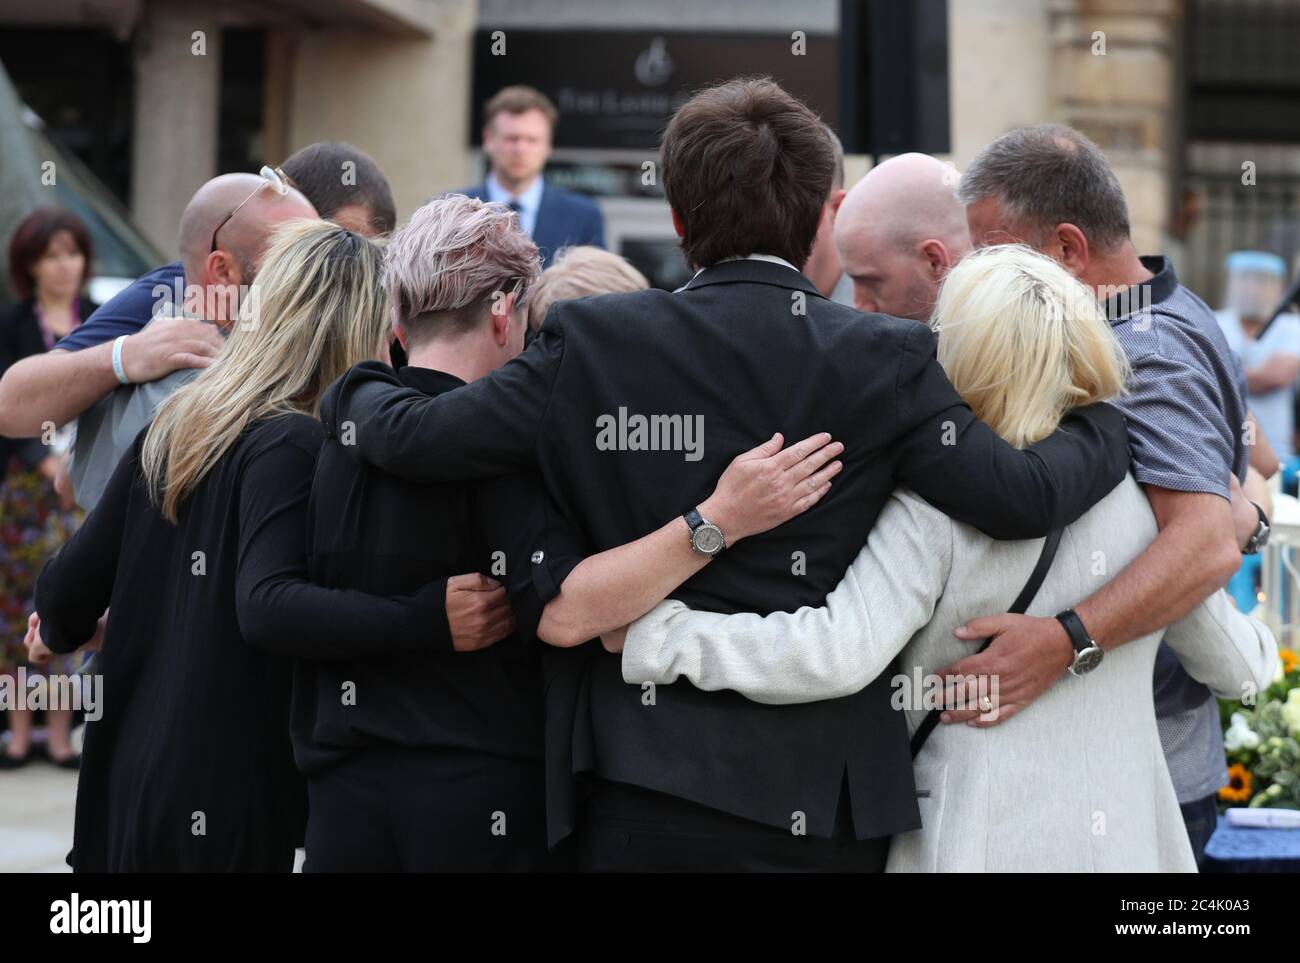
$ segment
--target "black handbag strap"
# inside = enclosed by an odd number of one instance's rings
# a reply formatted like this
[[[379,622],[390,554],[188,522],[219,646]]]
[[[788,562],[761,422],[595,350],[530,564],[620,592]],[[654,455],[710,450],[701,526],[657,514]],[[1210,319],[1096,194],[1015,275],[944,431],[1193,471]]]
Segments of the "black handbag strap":
[[[1038,560],[1026,583],[1008,611],[1011,614],[1024,614],[1036,595],[1054,559],[1062,534],[1062,529],[1055,529],[1045,539]],[[911,757],[915,759],[931,733],[938,724],[942,709],[931,709],[911,738]],[[985,639],[977,651],[982,653],[991,643],[992,639]]]

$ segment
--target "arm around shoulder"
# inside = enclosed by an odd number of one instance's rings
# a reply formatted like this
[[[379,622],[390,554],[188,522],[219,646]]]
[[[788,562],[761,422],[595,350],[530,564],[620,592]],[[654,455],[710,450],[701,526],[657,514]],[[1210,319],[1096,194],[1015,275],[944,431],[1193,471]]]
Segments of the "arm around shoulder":
[[[820,607],[806,606],[793,613],[775,612],[765,616],[750,613],[726,615],[692,610],[674,599],[663,603],[629,627],[623,650],[623,678],[628,683],[671,683],[682,677],[704,691],[731,689],[757,702],[773,704],[801,703],[844,697],[861,690],[884,671],[911,637],[930,621],[951,571],[953,548],[952,521],[911,493],[895,492],[844,578]]]
[[[12,437],[37,437],[50,425],[60,427],[77,417],[114,388],[118,383],[111,366],[111,345],[100,345],[75,352],[56,349],[21,359],[8,368],[0,379],[0,434]]]
[[[378,362],[364,362],[354,367],[328,389],[322,401],[322,422],[351,454],[407,480],[423,483],[472,480],[511,473],[534,466],[541,424],[563,360],[564,338],[553,311],[536,339],[521,354],[488,375],[465,386],[432,397],[403,385],[391,368]]]

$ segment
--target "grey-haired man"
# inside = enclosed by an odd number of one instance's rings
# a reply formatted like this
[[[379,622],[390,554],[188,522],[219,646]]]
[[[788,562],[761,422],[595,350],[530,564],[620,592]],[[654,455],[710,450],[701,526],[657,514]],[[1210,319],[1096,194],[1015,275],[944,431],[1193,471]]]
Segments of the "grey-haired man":
[[[1134,370],[1127,395],[1117,403],[1128,419],[1133,474],[1146,490],[1160,533],[1143,554],[1073,611],[1077,620],[1006,615],[975,619],[965,627],[964,638],[996,637],[988,650],[954,665],[952,672],[999,675],[1002,698],[1000,720],[1008,719],[1064,674],[1078,647],[1066,625],[1079,623],[1106,650],[1173,623],[1228,580],[1240,565],[1240,550],[1256,550],[1268,534],[1263,511],[1234,493],[1250,462],[1243,373],[1208,306],[1178,282],[1166,257],[1139,257],[1131,239],[1127,208],[1119,183],[1100,149],[1079,132],[1065,126],[1047,124],[1010,131],[986,147],[974,160],[957,186],[974,245],[1023,242],[1056,259],[1098,294]],[[1198,862],[1216,822],[1215,795],[1227,775],[1217,707],[1208,689],[1188,677],[1169,648],[1161,647],[1155,674],[1157,716],[1164,750]],[[965,721],[972,713],[951,713],[951,721]]]

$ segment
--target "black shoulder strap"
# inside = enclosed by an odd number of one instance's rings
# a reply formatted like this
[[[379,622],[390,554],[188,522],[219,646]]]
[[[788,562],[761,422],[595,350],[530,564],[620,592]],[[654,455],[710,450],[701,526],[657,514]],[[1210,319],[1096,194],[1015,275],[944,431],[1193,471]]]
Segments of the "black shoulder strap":
[[[1040,555],[1028,580],[1008,611],[1012,614],[1023,614],[1034,599],[1051,565],[1062,535],[1062,529],[1057,529],[1048,534],[1044,541]],[[931,733],[939,723],[940,709],[931,709],[911,738],[911,755],[914,760]],[[985,639],[977,651],[982,652],[990,645],[992,639]]]

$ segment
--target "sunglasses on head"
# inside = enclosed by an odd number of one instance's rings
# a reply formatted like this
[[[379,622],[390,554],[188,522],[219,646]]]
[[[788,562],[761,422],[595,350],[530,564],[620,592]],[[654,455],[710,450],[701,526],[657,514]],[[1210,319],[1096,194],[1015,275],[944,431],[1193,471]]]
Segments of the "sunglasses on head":
[[[293,185],[292,179],[278,167],[263,166],[259,173],[263,181],[242,201],[232,209],[213,231],[211,240],[210,253],[218,250],[217,234],[225,225],[231,221],[241,208],[260,192],[269,187],[280,197],[285,196]]]

